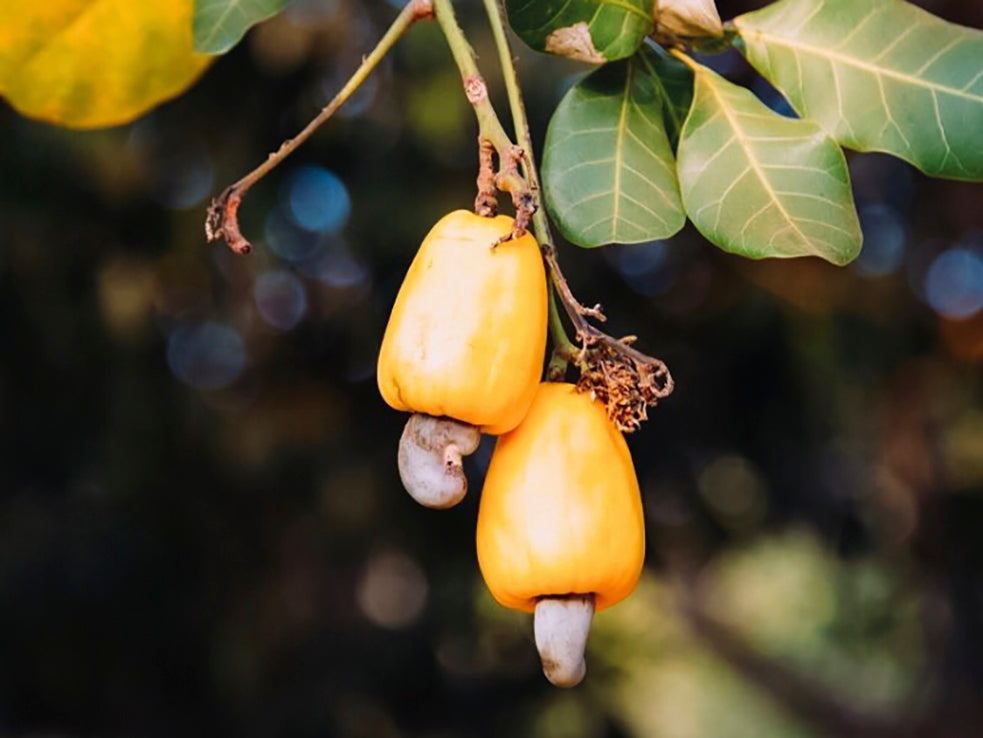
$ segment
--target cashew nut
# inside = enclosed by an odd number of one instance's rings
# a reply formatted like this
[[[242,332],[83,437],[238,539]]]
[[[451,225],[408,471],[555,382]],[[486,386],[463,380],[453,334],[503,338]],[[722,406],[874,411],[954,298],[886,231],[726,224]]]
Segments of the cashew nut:
[[[405,488],[416,501],[425,506],[436,509],[451,508],[463,499],[467,490],[467,481],[462,465],[462,457],[474,453],[480,441],[480,433],[476,427],[447,418],[438,418],[418,413],[412,415],[406,425],[399,444],[398,465],[400,476]]]
[[[594,595],[545,596],[536,603],[534,614],[534,634],[544,673],[551,683],[559,687],[573,687],[580,683],[587,671],[584,656],[590,625],[594,611]]]

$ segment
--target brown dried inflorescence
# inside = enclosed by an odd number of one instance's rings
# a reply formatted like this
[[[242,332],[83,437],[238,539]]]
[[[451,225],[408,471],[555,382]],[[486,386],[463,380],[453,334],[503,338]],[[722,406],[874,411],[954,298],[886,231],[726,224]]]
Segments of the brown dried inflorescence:
[[[648,407],[653,406],[673,392],[674,383],[667,366],[661,361],[641,354],[630,347],[633,337],[619,340],[599,341],[584,348],[581,376],[577,386],[580,391],[588,392],[604,404],[610,418],[622,432],[629,433],[637,430],[647,418]]]

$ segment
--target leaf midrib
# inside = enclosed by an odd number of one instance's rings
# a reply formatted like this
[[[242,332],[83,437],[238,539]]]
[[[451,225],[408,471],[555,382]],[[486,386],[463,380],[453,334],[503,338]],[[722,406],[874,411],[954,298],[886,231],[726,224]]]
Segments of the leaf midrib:
[[[808,246],[815,255],[822,256],[821,252],[816,248],[811,239],[804,234],[778,198],[773,188],[757,164],[743,131],[732,114],[723,96],[714,84],[712,79],[706,76],[706,72],[698,71],[699,75],[703,77],[703,82],[707,85],[717,101],[721,110],[735,134],[735,140],[739,143],[745,154],[749,165],[756,175],[770,198],[789,225]]]
[[[73,28],[96,8],[100,4],[102,0],[97,0],[88,5],[79,9],[75,16],[71,18],[62,26],[55,31],[51,33],[39,44],[23,57],[21,64],[23,68],[27,67],[39,56],[54,44],[57,40],[70,32]]]
[[[626,80],[619,117],[614,173],[614,179],[612,191],[613,201],[611,239],[617,238],[618,224],[620,214],[621,184],[621,174],[624,158],[624,142],[627,113],[629,105],[631,84],[633,73],[633,65],[629,62],[627,66]]]
[[[196,45],[202,48],[210,48],[215,38],[218,31],[223,25],[234,9],[238,9],[245,0],[233,0],[226,5],[224,10],[219,15],[218,19],[213,22],[211,30],[207,36]]]
[[[869,62],[828,49],[821,48],[801,41],[774,34],[755,28],[744,26],[747,30],[773,45],[785,47],[824,58],[836,60],[846,65],[866,71],[875,76],[883,76],[892,78],[936,92],[942,92],[983,104],[983,95],[974,95],[960,89],[930,82],[924,79],[876,65]],[[735,19],[735,24],[740,28],[742,24]]]

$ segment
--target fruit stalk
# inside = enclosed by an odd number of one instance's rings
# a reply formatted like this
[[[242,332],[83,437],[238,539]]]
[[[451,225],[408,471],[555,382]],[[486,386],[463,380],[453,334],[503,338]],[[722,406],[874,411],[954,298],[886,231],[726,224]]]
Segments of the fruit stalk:
[[[500,0],[483,0],[492,30],[506,87],[515,134],[523,154],[521,162],[522,170],[532,196],[534,209],[532,219],[534,233],[545,255],[553,254],[555,248],[549,222],[539,194],[540,188],[531,134],[522,94],[505,28]],[[576,359],[579,351],[567,334],[559,312],[556,297],[556,289],[551,279],[550,289],[549,318],[550,335],[554,345],[554,354],[551,359],[549,373],[552,378],[562,378],[568,363]],[[554,255],[551,261],[547,259],[552,278],[559,268]]]
[[[590,317],[602,323],[606,319],[599,305],[587,307],[575,297],[560,267],[555,245],[542,199],[529,124],[505,28],[501,0],[483,0],[493,33],[510,103],[510,108],[522,159],[523,173],[529,188],[533,208],[532,225],[547,267],[550,281],[549,326],[554,349],[548,368],[548,379],[561,380],[565,375],[568,363],[572,362],[582,371],[582,389],[598,392],[604,397],[609,414],[623,432],[634,431],[646,417],[646,408],[671,394],[675,384],[665,363],[630,347],[631,341],[610,336],[589,323]],[[579,348],[570,340],[557,307],[559,302],[574,328]]]

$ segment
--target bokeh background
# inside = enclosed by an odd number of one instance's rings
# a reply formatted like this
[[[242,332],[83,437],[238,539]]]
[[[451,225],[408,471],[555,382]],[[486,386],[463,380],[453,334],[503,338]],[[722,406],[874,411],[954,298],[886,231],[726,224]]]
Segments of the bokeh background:
[[[561,259],[581,300],[605,304],[614,334],[636,333],[641,347],[669,362],[678,388],[630,441],[643,491],[649,540],[647,571],[635,596],[595,619],[585,685],[567,693],[551,688],[539,672],[528,616],[502,610],[489,598],[478,573],[472,537],[481,481],[492,448],[487,440],[467,465],[473,488],[463,505],[440,514],[416,506],[399,486],[394,454],[404,417],[385,406],[374,387],[374,361],[391,302],[420,239],[443,213],[472,203],[476,130],[444,42],[432,23],[417,26],[339,116],[252,192],[243,206],[243,228],[259,247],[245,259],[203,241],[206,200],[298,130],[334,93],[392,19],[397,3],[383,0],[296,0],[286,13],[256,29],[185,95],[130,125],[100,132],[70,132],[21,118],[0,102],[0,734],[15,736],[664,736],[671,738],[799,736],[974,736],[983,727],[983,185],[931,180],[886,155],[852,155],[849,162],[867,245],[854,265],[839,269],[814,260],[750,262],[721,253],[690,228],[670,241],[587,252],[561,243]],[[535,136],[540,145],[553,107],[586,67],[516,49]],[[479,3],[458,3],[501,112],[506,109]],[[780,110],[785,103],[734,54],[708,60]],[[983,8],[975,1],[920,2],[950,20],[983,28]],[[725,19],[758,4],[720,2]]]

